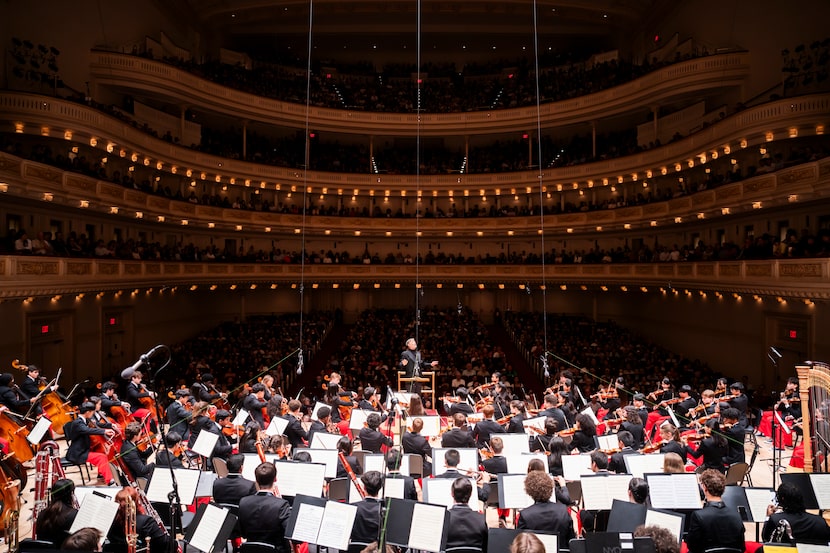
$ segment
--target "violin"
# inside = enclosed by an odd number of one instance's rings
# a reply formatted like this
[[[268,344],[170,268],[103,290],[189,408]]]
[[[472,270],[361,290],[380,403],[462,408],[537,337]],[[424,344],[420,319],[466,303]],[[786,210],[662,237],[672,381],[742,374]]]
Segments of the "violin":
[[[569,436],[573,436],[577,430],[576,426],[571,428],[565,429],[558,432],[557,433],[560,437]]]
[[[606,426],[607,427],[612,427],[617,426],[621,424],[627,420],[627,419],[623,417],[619,417],[619,418],[610,419],[606,419],[602,421]]]
[[[482,459],[492,459],[495,455],[493,451],[489,449],[485,448],[481,448],[480,450],[479,448],[479,454],[481,455]]]
[[[665,390],[661,388],[659,389],[654,391],[650,393],[646,396],[647,398],[656,399],[657,397],[658,396],[663,394],[666,390]]]
[[[662,439],[647,445],[639,451],[644,454],[652,453],[660,450],[660,449],[667,441]]]
[[[496,419],[496,423],[500,425],[502,425],[506,424],[514,417],[518,415],[518,413],[512,413],[498,419]]]

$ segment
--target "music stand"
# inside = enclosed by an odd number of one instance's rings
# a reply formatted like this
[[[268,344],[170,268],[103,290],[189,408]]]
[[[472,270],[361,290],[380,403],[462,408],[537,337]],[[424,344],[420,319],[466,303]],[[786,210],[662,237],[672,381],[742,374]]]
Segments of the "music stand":
[[[406,371],[398,371],[398,390],[403,390],[410,387],[405,385],[412,385],[416,383],[422,384],[429,383],[430,388],[423,388],[419,391],[421,395],[427,395],[431,398],[431,403],[433,410],[436,406],[435,401],[435,371],[421,371],[421,376],[405,377]]]

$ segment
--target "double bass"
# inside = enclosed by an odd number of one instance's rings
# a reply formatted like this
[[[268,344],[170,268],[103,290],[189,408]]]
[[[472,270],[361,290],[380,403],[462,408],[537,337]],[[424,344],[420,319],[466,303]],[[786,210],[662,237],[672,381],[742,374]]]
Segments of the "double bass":
[[[54,391],[50,391],[41,397],[40,403],[44,414],[51,422],[51,430],[58,435],[63,435],[63,429],[66,424],[73,421],[77,416],[77,410],[70,403],[70,401]],[[20,363],[18,359],[14,359],[11,364],[13,368],[20,370],[24,372],[28,371],[29,366]],[[45,378],[39,388],[42,390],[46,385]]]

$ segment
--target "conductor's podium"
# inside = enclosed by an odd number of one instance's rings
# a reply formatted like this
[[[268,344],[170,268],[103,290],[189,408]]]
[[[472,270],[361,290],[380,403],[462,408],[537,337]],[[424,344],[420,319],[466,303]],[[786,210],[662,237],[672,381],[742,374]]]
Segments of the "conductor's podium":
[[[418,383],[429,386],[421,389],[421,394],[429,396],[431,403],[431,408],[435,408],[435,371],[422,371],[420,377],[405,377],[406,371],[398,371],[398,391],[407,391],[411,383]]]

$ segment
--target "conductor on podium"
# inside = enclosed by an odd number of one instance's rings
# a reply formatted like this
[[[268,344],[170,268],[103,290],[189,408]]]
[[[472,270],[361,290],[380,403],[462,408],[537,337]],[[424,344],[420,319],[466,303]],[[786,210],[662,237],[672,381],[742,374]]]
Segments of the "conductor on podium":
[[[401,355],[401,359],[399,364],[401,369],[406,372],[405,378],[420,378],[423,370],[429,369],[438,365],[438,361],[424,362],[421,358],[421,354],[417,347],[417,341],[413,338],[409,338],[406,343],[406,348]],[[410,384],[410,392],[415,393],[420,393],[421,389],[421,383],[413,380]]]

